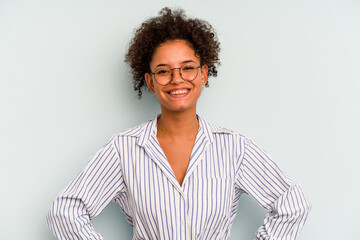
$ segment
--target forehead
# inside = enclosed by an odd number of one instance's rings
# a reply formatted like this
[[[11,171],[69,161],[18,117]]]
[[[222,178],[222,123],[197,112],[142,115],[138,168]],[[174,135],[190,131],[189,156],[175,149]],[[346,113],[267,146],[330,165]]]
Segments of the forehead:
[[[155,50],[150,63],[150,66],[153,67],[153,65],[163,64],[170,65],[174,64],[178,64],[182,62],[191,60],[195,62],[199,62],[200,60],[198,56],[196,54],[190,43],[184,40],[170,40],[172,41],[167,41],[159,45]]]

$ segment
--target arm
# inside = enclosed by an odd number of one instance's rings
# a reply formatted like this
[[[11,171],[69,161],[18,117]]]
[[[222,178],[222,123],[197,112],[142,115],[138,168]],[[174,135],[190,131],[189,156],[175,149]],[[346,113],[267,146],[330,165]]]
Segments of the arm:
[[[77,176],[73,180],[58,196],[54,201],[52,206],[47,215],[47,224],[54,235],[59,239],[69,240],[78,239],[87,239],[98,240],[103,239],[101,235],[94,230],[90,222],[90,220],[99,215],[114,198],[125,189],[120,163],[119,155],[115,148],[111,140],[93,156],[83,171]]]
[[[298,185],[283,173],[278,167],[260,147],[250,140],[245,139],[245,150],[242,157],[238,174],[237,183],[243,191],[250,195],[262,206],[268,210],[268,214],[266,216],[263,224],[256,233],[256,239],[261,240],[279,240],[281,239],[292,240],[296,239],[302,227],[305,222],[311,207],[309,202],[299,185]]]

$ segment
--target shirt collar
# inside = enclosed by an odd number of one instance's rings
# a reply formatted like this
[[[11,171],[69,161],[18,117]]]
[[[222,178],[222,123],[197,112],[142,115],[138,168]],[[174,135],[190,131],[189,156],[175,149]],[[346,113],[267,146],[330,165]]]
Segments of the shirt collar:
[[[123,132],[123,135],[133,136],[138,138],[137,143],[140,146],[144,146],[152,135],[156,136],[157,132],[157,120],[160,115],[158,115],[153,119],[148,121],[132,129]],[[211,144],[214,140],[214,135],[217,134],[229,134],[233,132],[230,130],[216,126],[208,122],[204,119],[197,115],[197,116],[199,120],[199,130],[198,134],[202,135],[203,134],[209,141]]]

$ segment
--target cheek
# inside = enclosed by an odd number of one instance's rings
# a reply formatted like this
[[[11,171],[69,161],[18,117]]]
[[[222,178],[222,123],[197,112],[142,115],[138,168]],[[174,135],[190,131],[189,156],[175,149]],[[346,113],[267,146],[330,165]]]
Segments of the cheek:
[[[157,87],[156,85],[154,88],[153,94],[154,93],[158,99],[161,99],[166,93],[162,91],[162,89]]]

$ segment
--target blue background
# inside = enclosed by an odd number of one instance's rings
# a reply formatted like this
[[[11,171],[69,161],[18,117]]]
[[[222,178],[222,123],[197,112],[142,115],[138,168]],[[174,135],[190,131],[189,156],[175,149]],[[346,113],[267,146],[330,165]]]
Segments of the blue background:
[[[39,1],[1,0],[0,5],[0,180],[1,198],[0,229],[1,239],[11,240],[20,239],[39,240],[54,239],[46,226],[45,215],[58,192],[85,166],[88,160],[113,134],[153,118],[160,111],[156,98],[149,93],[145,94],[142,100],[138,100],[132,86],[129,69],[123,62],[126,49],[135,27],[147,18],[155,15],[164,6],[179,6],[184,8],[189,16],[205,19],[213,25],[222,44],[221,64],[218,77],[209,79],[210,87],[204,89],[198,105],[198,114],[209,121],[252,137],[269,153],[282,169],[302,186],[312,203],[313,209],[299,239],[305,240],[322,239],[332,240],[353,239],[357,236],[360,196],[360,149],[359,145],[360,121],[360,2],[355,0],[324,0],[282,1],[278,0],[198,1],[161,1],[61,0]],[[252,239],[266,212],[249,197],[244,195],[240,201],[238,214],[232,230],[232,239]],[[111,204],[93,223],[97,231],[103,234],[105,239],[131,239],[132,231],[116,204]]]

